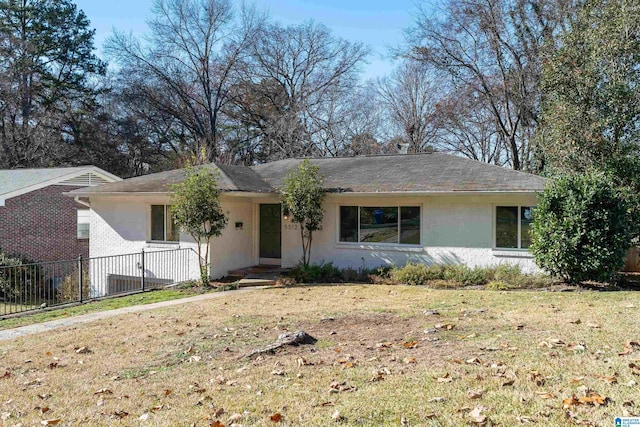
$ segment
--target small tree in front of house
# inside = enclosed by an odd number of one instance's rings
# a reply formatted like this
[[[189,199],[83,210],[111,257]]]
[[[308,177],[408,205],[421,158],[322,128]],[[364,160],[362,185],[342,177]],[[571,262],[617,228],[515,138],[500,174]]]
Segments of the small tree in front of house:
[[[635,201],[629,192],[616,186],[606,174],[590,172],[592,173],[559,176],[540,194],[538,204],[533,216],[531,251],[537,264],[549,273],[570,283],[578,283],[591,280],[605,282],[613,278],[624,264],[624,256],[630,245],[637,228]]]
[[[322,230],[322,223],[324,212],[322,205],[325,195],[325,191],[322,185],[322,178],[318,166],[311,165],[307,158],[295,169],[290,171],[283,180],[284,185],[282,189],[283,195],[282,201],[285,212],[291,216],[292,221],[300,225],[303,255],[302,262],[304,266],[308,266],[310,261],[311,247],[314,231]]]
[[[200,273],[200,278],[203,285],[207,285],[209,278],[208,270],[209,262],[209,250],[211,238],[220,236],[228,221],[227,215],[222,209],[220,201],[220,191],[217,185],[216,174],[206,167],[190,168],[185,169],[185,180],[180,183],[171,185],[172,197],[172,205],[171,210],[175,223],[183,231],[189,233],[197,243]],[[205,244],[204,257],[202,251],[202,244]]]

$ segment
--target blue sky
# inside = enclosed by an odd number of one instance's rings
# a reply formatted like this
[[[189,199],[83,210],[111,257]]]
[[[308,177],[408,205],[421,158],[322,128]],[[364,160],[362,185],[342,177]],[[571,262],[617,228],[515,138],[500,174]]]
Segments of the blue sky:
[[[412,24],[412,16],[416,9],[415,0],[254,0],[259,9],[269,10],[271,18],[284,24],[294,24],[310,19],[324,23],[335,35],[351,41],[360,41],[371,47],[373,53],[369,58],[369,63],[364,70],[364,78],[375,78],[389,73],[393,66],[392,61],[384,57],[388,55],[388,47],[394,47],[402,43],[404,39],[403,31]],[[144,34],[147,30],[145,22],[151,15],[152,0],[75,0],[76,5],[85,12],[96,31],[95,43],[100,52],[103,44],[114,28],[139,35]]]

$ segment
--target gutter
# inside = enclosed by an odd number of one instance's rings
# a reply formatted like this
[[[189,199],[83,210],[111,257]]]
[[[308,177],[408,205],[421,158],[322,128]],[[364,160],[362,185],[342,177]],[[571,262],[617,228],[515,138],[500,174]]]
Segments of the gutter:
[[[76,196],[78,195],[74,196],[74,201],[79,204],[89,208],[91,208],[91,207],[90,203],[83,201],[80,198],[80,196]],[[68,195],[68,193],[64,194],[67,195]]]
[[[338,197],[354,197],[397,196],[444,196],[461,196],[484,195],[518,195],[535,194],[543,191],[531,189],[529,190],[510,190],[505,191],[499,190],[463,191],[408,191],[386,192],[353,192],[343,191],[337,192],[327,191],[327,196]]]
[[[76,198],[81,197],[133,197],[166,196],[171,196],[174,192],[79,192],[76,190],[73,192],[69,192],[63,193],[63,195]],[[276,195],[279,193],[273,192],[257,192],[233,191],[228,191],[222,190],[221,195],[231,195],[249,197],[266,197]]]

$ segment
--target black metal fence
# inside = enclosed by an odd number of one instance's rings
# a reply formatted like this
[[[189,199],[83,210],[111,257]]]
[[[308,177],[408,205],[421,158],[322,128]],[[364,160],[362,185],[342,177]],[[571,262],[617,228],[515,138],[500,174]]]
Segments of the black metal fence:
[[[174,250],[148,251],[122,255],[75,259],[62,261],[0,266],[0,318],[17,313],[72,303],[79,303],[93,299],[109,297],[160,288],[192,280],[197,280],[199,276],[198,255],[192,248]]]

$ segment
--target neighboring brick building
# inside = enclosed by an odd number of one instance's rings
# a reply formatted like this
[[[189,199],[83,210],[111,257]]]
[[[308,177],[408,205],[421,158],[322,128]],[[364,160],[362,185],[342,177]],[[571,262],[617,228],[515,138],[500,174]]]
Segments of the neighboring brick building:
[[[82,188],[120,180],[121,179],[92,165],[83,167],[38,169],[0,170],[0,248],[3,252],[36,261],[56,261],[73,259],[81,255],[86,258],[89,254],[89,208],[62,193]]]

